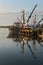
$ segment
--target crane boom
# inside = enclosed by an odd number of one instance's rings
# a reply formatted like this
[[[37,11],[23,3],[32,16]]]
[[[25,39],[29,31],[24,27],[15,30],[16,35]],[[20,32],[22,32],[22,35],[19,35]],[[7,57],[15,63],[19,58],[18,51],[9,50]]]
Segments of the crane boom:
[[[28,22],[32,15],[34,11],[37,6],[37,4],[36,4],[29,16],[27,22]]]
[[[33,27],[37,27],[39,24],[43,19],[42,17],[42,19]]]

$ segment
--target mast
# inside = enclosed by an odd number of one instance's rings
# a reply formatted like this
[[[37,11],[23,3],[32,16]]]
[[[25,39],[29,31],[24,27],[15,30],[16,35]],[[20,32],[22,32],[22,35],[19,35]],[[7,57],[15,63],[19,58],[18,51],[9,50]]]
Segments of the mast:
[[[22,10],[22,11],[23,16],[22,14],[23,25],[25,22],[25,12],[26,11]]]

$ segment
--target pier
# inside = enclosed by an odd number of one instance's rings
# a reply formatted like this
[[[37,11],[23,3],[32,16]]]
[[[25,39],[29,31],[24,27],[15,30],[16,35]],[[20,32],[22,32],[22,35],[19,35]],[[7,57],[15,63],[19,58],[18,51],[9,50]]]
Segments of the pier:
[[[9,28],[11,26],[0,26],[0,28]]]

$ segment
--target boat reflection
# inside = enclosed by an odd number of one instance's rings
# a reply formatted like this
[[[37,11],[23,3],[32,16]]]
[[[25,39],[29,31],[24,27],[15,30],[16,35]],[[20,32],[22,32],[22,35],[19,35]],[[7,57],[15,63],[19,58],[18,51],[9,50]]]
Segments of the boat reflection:
[[[43,44],[40,42],[41,41],[34,38],[28,38],[30,37],[25,35],[25,36],[18,35],[10,34],[6,37],[8,38],[12,38],[13,41],[16,42],[16,43],[18,47],[18,41],[20,43],[21,47],[21,53],[24,54],[24,49],[25,45],[27,45],[31,52],[34,58],[36,59],[36,57],[32,49],[32,48],[36,49],[36,40],[40,46],[43,47]],[[31,48],[31,43],[30,45],[29,41],[33,41],[32,42],[33,47],[32,46]]]

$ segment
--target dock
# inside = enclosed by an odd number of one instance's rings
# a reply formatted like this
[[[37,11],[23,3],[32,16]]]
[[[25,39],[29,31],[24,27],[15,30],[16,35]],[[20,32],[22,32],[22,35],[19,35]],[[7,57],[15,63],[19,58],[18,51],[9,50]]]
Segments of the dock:
[[[11,26],[0,26],[0,28],[9,28]]]

